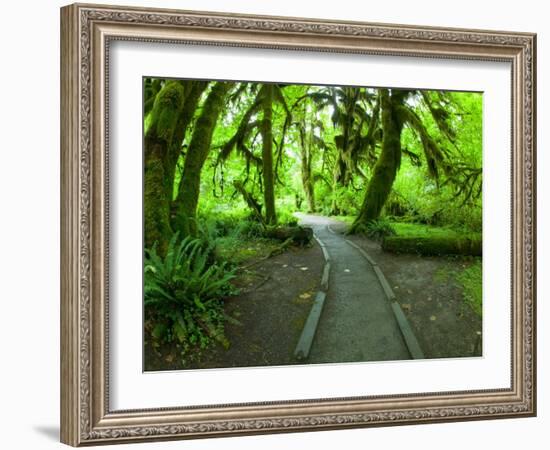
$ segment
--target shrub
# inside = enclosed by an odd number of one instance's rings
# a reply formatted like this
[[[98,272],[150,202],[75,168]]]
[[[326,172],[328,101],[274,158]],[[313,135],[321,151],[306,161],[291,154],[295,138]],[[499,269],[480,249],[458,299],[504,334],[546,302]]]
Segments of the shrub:
[[[285,209],[284,209],[278,212],[278,223],[283,226],[297,226],[298,222],[298,220],[292,213],[292,211]]]
[[[145,250],[144,271],[144,301],[147,314],[154,324],[152,334],[158,345],[159,341],[179,343],[183,356],[193,346],[204,348],[214,339],[226,346],[228,344],[224,334],[222,298],[233,293],[234,289],[229,282],[235,276],[233,270],[228,270],[226,265],[214,262],[212,248],[199,239],[188,237],[180,241],[177,232],[170,241],[165,258],[158,255],[155,247]]]
[[[387,221],[383,219],[369,221],[364,228],[364,232],[366,235],[368,237],[375,240],[381,240],[388,236],[392,236],[396,234],[396,232],[392,225]]]
[[[233,237],[251,237],[251,238],[263,236],[264,232],[264,226],[260,222],[253,220],[243,220],[238,222],[232,232]]]

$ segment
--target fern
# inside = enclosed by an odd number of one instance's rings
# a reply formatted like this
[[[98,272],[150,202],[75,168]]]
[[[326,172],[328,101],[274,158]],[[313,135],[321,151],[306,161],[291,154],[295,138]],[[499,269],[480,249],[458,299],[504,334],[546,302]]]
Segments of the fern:
[[[391,236],[396,234],[396,232],[392,225],[387,221],[383,219],[369,221],[364,229],[365,234],[370,238],[376,240],[381,240],[387,236]]]
[[[180,345],[183,355],[196,344],[202,348],[206,347],[212,339],[221,342],[224,346],[228,344],[223,332],[223,309],[222,298],[233,293],[234,289],[230,282],[235,276],[234,270],[230,270],[224,263],[218,263],[213,260],[213,248],[200,239],[189,237],[180,240],[177,233],[171,238],[164,258],[157,253],[156,246],[145,250],[144,271],[144,302],[147,313],[155,323],[154,330],[151,334],[158,341],[170,342],[175,340]]]

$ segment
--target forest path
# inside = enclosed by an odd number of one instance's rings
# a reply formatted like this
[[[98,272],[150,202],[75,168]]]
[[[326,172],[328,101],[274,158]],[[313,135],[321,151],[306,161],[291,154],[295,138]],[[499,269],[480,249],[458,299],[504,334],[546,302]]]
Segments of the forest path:
[[[316,236],[324,245],[329,254],[331,266],[328,292],[307,362],[312,363],[395,360],[411,359],[410,355],[401,333],[390,304],[371,265],[359,251],[348,243],[340,232],[344,231],[346,227],[344,223],[322,216],[297,213],[300,224],[312,228]]]

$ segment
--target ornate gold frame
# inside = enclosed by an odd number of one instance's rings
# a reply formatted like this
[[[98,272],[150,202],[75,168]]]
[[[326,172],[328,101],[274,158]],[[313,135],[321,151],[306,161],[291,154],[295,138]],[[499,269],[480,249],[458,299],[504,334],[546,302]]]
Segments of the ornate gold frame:
[[[61,380],[61,441],[74,446],[137,441],[283,432],[510,417],[533,416],[536,410],[535,383],[536,374],[535,357],[535,221],[535,130],[536,38],[534,34],[303,19],[75,4],[61,9]],[[108,394],[108,298],[107,242],[108,210],[106,161],[107,157],[106,65],[111,40],[205,43],[213,45],[428,57],[507,61],[512,65],[512,355],[511,361],[512,383],[509,389],[282,402],[152,410],[110,411]]]

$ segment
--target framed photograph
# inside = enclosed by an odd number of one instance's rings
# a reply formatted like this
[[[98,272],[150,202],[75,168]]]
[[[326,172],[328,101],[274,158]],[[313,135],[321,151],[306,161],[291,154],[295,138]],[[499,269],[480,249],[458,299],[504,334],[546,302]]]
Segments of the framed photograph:
[[[535,280],[536,35],[529,33],[456,29],[76,4],[61,8],[61,441],[69,445],[84,445],[530,416],[536,415]]]

